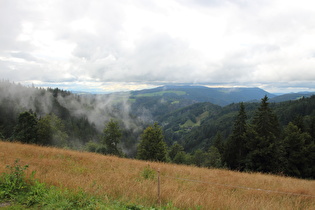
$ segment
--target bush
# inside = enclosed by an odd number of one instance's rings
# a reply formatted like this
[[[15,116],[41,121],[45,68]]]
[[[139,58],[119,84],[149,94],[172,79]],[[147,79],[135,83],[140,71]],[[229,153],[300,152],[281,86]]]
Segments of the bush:
[[[28,167],[28,165],[23,166],[18,165],[19,160],[16,160],[13,166],[6,166],[6,169],[10,172],[6,173],[3,173],[0,180],[1,180],[0,185],[1,190],[0,193],[0,199],[9,199],[14,197],[18,194],[22,192],[27,190],[30,186],[25,181],[25,171]]]
[[[155,169],[154,171],[149,165],[145,167],[141,173],[141,177],[145,179],[149,179],[151,180],[155,179],[156,175]]]
[[[28,167],[28,165],[23,166],[19,165],[19,159],[15,160],[13,167],[9,165],[5,168],[10,172],[5,172],[1,174],[0,181],[0,200],[8,200],[16,202],[30,206],[39,202],[41,198],[45,192],[45,186],[34,179],[35,172],[32,172],[31,178],[27,178],[25,172]]]

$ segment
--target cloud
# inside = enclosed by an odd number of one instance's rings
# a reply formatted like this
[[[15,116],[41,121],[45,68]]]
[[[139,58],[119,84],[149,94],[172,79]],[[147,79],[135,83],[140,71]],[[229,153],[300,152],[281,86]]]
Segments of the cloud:
[[[315,89],[314,83],[315,45],[313,38],[315,34],[314,26],[315,18],[315,10],[311,1],[303,0],[298,2],[278,0],[257,1],[227,0],[198,1],[186,0],[154,1],[135,0],[131,2],[124,0],[111,1],[91,0],[65,1],[13,0],[1,2],[0,13],[0,72],[3,78],[26,83],[33,81],[40,85],[57,84],[62,88],[89,89],[89,86],[112,89],[116,87],[139,87],[170,83],[198,83],[252,86],[271,86],[283,84],[292,84]]]
[[[26,52],[12,52],[11,55],[13,57],[23,59],[27,61],[30,61],[39,62],[39,59],[38,59],[32,55]]]

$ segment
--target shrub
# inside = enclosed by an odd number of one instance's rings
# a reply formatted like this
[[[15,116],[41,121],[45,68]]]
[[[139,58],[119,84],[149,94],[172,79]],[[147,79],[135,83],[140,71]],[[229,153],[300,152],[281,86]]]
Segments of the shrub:
[[[19,161],[18,159],[14,162],[14,166],[6,166],[6,168],[9,172],[8,173],[4,172],[1,177],[0,182],[0,189],[1,187],[0,195],[0,199],[9,199],[14,197],[18,194],[22,192],[26,192],[30,186],[29,185],[29,184],[25,182],[25,171],[28,167],[28,165],[22,166],[18,165]]]
[[[151,180],[155,179],[156,175],[155,169],[154,171],[149,165],[147,166],[142,170],[141,174],[142,178],[146,179],[150,179]]]

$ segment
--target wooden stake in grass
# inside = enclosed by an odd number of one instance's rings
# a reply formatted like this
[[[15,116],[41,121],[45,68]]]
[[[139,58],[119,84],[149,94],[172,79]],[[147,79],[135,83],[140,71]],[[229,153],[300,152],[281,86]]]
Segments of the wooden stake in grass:
[[[161,207],[161,195],[160,180],[160,167],[158,170],[158,202]]]

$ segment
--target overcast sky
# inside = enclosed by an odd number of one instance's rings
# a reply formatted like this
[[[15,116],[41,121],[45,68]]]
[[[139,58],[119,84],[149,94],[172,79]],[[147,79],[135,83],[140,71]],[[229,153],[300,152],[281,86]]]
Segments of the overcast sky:
[[[148,88],[163,84],[174,83],[184,83],[203,84],[213,86],[257,86],[271,92],[315,91],[315,2],[311,0],[0,0],[0,79],[7,79],[11,81],[38,86],[58,87],[64,89],[106,92]]]

